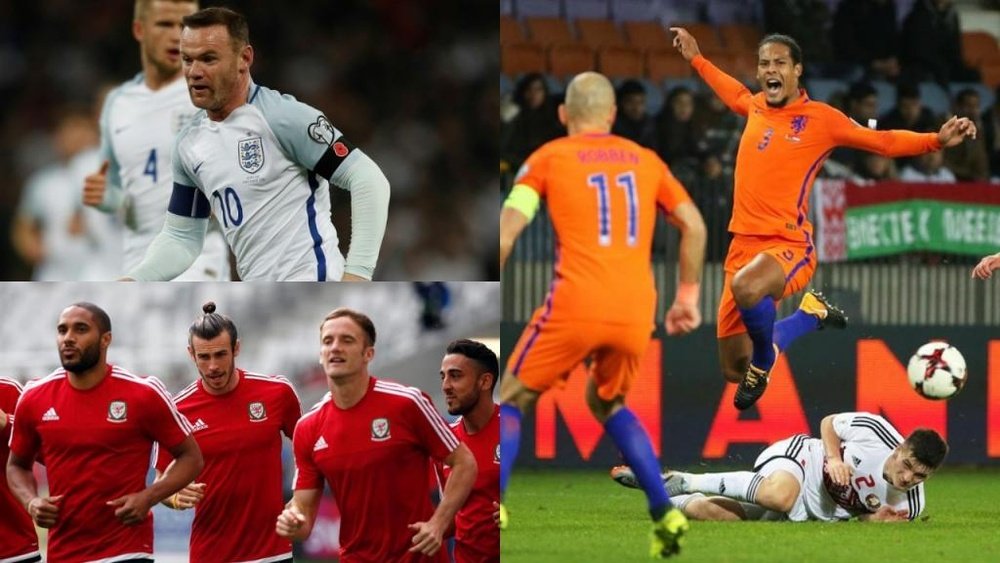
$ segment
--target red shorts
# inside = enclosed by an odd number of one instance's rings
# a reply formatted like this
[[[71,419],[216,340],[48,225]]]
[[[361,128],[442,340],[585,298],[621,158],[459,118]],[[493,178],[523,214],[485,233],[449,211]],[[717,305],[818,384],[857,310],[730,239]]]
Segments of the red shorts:
[[[785,276],[785,284],[782,298],[800,291],[810,282],[816,267],[816,255],[814,246],[808,242],[797,243],[778,238],[735,235],[730,244],[724,266],[725,274],[724,285],[719,305],[717,325],[717,337],[721,338],[747,332],[732,293],[731,284],[734,275],[758,255],[764,253],[773,256],[782,268]]]
[[[626,394],[639,371],[640,361],[651,338],[653,322],[629,324],[610,324],[581,321],[551,320],[546,317],[544,307],[536,310],[531,321],[522,334],[510,357],[508,369],[526,388],[540,393],[564,381],[575,367],[586,359],[590,358],[589,374],[596,383],[599,397],[608,401]]]

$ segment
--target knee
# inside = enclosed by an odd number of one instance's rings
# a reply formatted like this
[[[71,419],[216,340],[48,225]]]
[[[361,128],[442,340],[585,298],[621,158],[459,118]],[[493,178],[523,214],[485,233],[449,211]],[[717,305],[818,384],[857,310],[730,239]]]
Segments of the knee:
[[[771,510],[787,513],[791,511],[798,497],[799,491],[797,487],[782,486],[768,478],[762,485],[762,489],[757,499],[758,503]]]
[[[748,308],[754,306],[763,297],[763,293],[759,285],[753,280],[752,276],[741,270],[734,277],[731,283],[731,290],[736,304],[741,308]]]
[[[587,393],[587,402],[589,409],[598,422],[603,424],[620,408],[624,405],[622,398],[617,398],[611,401],[606,401],[602,399],[595,393]]]

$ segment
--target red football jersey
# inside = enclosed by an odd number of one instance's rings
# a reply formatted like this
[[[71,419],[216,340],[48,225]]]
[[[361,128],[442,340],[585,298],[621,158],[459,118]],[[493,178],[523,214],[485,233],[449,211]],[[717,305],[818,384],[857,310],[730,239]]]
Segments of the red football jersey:
[[[3,516],[0,520],[0,561],[13,558],[21,559],[38,553],[38,541],[32,520],[25,509],[10,491],[6,476],[0,479],[0,512]],[[23,389],[16,381],[6,378],[0,377],[0,407],[6,419],[6,424],[0,432],[0,461],[6,468],[9,452],[8,444],[14,419],[15,408]]]
[[[10,451],[23,458],[33,459],[40,453],[45,459],[51,496],[63,495],[57,522],[49,531],[48,561],[81,562],[121,556],[148,557],[153,554],[153,521],[151,516],[138,526],[126,526],[114,516],[116,508],[106,505],[109,501],[144,489],[154,441],[174,448],[191,433],[190,425],[177,411],[162,384],[155,377],[139,377],[109,363],[105,378],[94,388],[81,391],[71,386],[63,369],[29,383],[17,406]]]
[[[499,484],[500,467],[499,446],[500,435],[499,416],[499,405],[494,405],[494,414],[487,425],[475,434],[468,434],[461,418],[451,424],[452,431],[472,452],[477,462],[478,474],[472,490],[465,504],[458,512],[455,519],[455,541],[454,558],[456,563],[500,563],[500,530],[493,518],[494,509],[493,502],[500,503]],[[446,465],[444,469],[446,478],[450,476],[451,468]]]
[[[205,496],[196,507],[190,542],[190,562],[251,561],[293,556],[291,542],[275,534],[275,523],[284,506],[281,463],[282,433],[291,438],[301,412],[299,401],[290,382],[282,376],[268,376],[237,370],[238,385],[225,395],[213,395],[206,392],[200,378],[178,394],[174,400],[177,408],[191,424],[205,461],[204,468],[196,481],[206,484]],[[170,453],[160,448],[156,467],[163,472],[173,459]]]
[[[418,389],[371,377],[365,396],[348,410],[337,407],[329,394],[298,422],[293,440],[296,463],[295,489],[323,489],[324,478],[329,483],[341,513],[340,543],[342,563],[371,562],[448,562],[447,551],[443,548],[432,558],[408,552],[414,532],[407,528],[408,524],[429,520],[434,511],[428,491],[432,459],[443,460],[460,444],[434,407],[429,397]]]

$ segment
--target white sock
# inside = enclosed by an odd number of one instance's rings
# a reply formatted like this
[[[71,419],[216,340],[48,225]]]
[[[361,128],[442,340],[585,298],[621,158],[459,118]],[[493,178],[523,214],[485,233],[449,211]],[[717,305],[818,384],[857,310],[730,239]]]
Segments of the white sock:
[[[692,474],[690,488],[693,492],[720,495],[740,501],[754,503],[757,489],[764,476],[748,471],[740,471],[736,472],[729,472],[698,474]]]

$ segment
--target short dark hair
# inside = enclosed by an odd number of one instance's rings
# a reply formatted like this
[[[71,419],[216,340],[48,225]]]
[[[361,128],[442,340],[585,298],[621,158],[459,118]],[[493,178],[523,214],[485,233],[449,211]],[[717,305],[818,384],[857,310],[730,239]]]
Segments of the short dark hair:
[[[640,94],[645,95],[647,94],[645,87],[638,80],[632,79],[625,80],[619,87],[617,94],[619,102],[627,96]]]
[[[90,302],[78,302],[70,305],[70,307],[77,307],[82,308],[90,312],[94,319],[96,325],[100,334],[103,334],[111,331],[111,323],[109,315],[100,307]]]
[[[320,326],[321,332],[323,326],[327,321],[343,317],[347,317],[351,319],[363,329],[366,334],[368,341],[368,346],[374,346],[376,339],[376,330],[373,322],[368,316],[364,314],[349,308],[345,308],[341,307],[333,310],[326,316]]]
[[[802,49],[794,38],[783,34],[773,33],[765,36],[758,45],[758,49],[768,43],[777,43],[782,44],[788,47],[794,64],[802,64]]]
[[[210,301],[203,305],[203,315],[192,323],[189,329],[189,345],[192,345],[194,336],[204,340],[210,340],[216,337],[224,331],[228,332],[230,339],[232,349],[234,349],[238,338],[237,328],[232,320],[228,317],[216,312],[216,304]]]
[[[964,102],[967,98],[971,97],[980,98],[980,94],[976,89],[972,88],[963,88],[956,93],[955,100],[956,103],[960,103]]]
[[[481,368],[481,373],[489,373],[493,375],[491,390],[495,389],[498,378],[498,359],[496,354],[488,347],[480,342],[468,339],[460,339],[450,342],[446,350],[446,354],[460,354],[474,361]]]
[[[917,461],[931,469],[937,469],[942,463],[947,454],[949,449],[947,444],[938,433],[933,430],[925,428],[918,428],[911,433],[904,442],[908,447]]]
[[[852,84],[851,85],[848,91],[848,100],[858,101],[870,96],[877,96],[878,92],[873,85],[865,81],[859,81]]]
[[[249,30],[246,18],[241,14],[228,8],[220,7],[209,7],[182,18],[182,25],[187,28],[196,29],[219,25],[225,26],[233,44],[234,50],[238,50],[243,46],[249,44]]]

